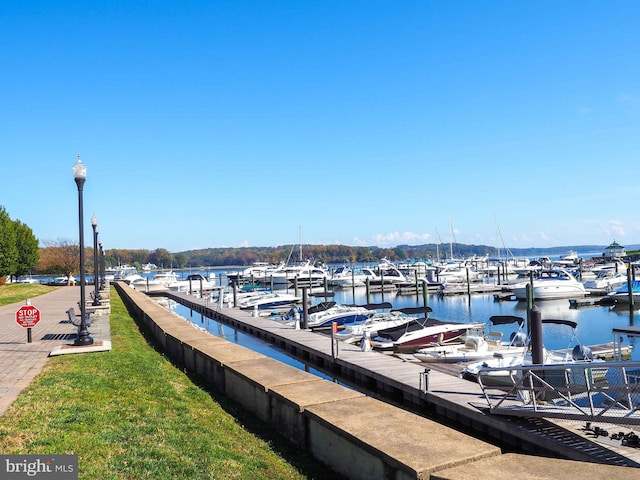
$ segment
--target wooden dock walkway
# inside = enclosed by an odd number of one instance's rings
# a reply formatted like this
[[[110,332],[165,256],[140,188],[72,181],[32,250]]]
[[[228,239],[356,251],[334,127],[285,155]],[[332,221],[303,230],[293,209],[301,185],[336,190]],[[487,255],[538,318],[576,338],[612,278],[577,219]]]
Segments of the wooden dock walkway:
[[[640,449],[604,445],[594,442],[584,431],[583,426],[575,422],[540,419],[505,417],[487,414],[487,403],[478,384],[457,377],[462,365],[425,364],[374,351],[362,351],[359,347],[338,341],[333,346],[330,336],[306,330],[296,330],[271,319],[253,316],[252,312],[231,308],[223,308],[206,300],[180,293],[164,291],[164,295],[208,317],[269,342],[313,367],[367,394],[422,414],[435,415],[444,422],[453,422],[483,437],[490,437],[515,449],[543,455],[558,455],[567,459],[633,467],[640,467]]]

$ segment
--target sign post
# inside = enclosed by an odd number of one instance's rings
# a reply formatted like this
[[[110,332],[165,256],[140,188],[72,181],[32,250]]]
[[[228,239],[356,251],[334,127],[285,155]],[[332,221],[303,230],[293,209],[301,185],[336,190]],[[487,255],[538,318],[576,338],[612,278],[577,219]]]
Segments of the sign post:
[[[17,323],[22,327],[27,329],[27,342],[30,343],[32,342],[32,333],[31,328],[35,326],[40,320],[40,311],[36,307],[31,305],[29,300],[27,300],[27,304],[22,306],[16,311],[15,318]]]

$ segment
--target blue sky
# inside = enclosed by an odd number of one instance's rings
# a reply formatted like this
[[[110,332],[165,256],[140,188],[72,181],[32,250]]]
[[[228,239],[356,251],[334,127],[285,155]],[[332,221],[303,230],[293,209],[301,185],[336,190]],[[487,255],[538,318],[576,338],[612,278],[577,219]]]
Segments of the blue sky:
[[[640,243],[638,162],[640,145],[640,2],[634,1],[244,1],[24,1],[0,2],[0,45],[3,53],[0,80],[0,201],[11,217],[29,225],[41,242],[77,238],[77,193],[71,169],[79,153],[88,169],[83,201],[88,234],[91,214],[97,215],[105,248],[166,248],[173,252],[208,247],[271,246],[298,243],[301,230],[303,243],[389,246],[438,242],[456,242],[513,247],[538,247],[609,243],[614,239],[625,245]]]

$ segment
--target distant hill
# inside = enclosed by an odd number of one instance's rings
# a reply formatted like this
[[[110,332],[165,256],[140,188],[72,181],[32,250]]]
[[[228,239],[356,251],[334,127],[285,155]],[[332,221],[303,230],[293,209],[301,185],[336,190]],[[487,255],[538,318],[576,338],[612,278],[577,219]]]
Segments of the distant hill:
[[[534,258],[542,256],[560,257],[573,250],[583,257],[589,258],[602,255],[608,245],[572,245],[542,248],[506,248],[499,251],[496,247],[481,245],[469,245],[456,243],[451,245],[447,244],[401,245],[392,248],[337,245],[302,245],[302,251],[305,258],[325,263],[372,263],[387,257],[390,261],[447,259],[452,255],[457,258],[475,256],[488,256],[492,258]],[[180,252],[173,254],[176,260],[180,259],[179,264],[196,265],[249,265],[255,262],[265,262],[276,263],[298,259],[299,245],[285,245],[273,247],[212,248]],[[640,245],[625,246],[628,252],[640,249]]]

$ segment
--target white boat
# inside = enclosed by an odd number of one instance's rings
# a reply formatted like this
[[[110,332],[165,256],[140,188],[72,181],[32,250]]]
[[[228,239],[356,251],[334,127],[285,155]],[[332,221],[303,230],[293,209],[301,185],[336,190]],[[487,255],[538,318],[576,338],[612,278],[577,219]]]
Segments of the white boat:
[[[238,302],[238,307],[241,309],[256,309],[260,310],[283,307],[290,306],[301,303],[302,299],[292,294],[268,291],[258,292]]]
[[[392,263],[385,258],[384,257],[376,267],[363,267],[361,270],[364,277],[365,284],[372,286],[386,289],[389,288],[396,288],[404,285],[413,284],[412,280],[407,277]]]
[[[374,271],[381,281],[390,282],[397,286],[400,286],[406,284],[412,284],[413,280],[402,273],[396,265],[384,258],[377,266]]]
[[[460,266],[457,264],[449,264],[439,269],[436,275],[439,282],[443,284],[460,283],[465,283],[468,281],[473,281],[479,279],[479,272],[467,266]]]
[[[377,312],[363,322],[346,325],[343,330],[339,331],[336,335],[338,339],[351,344],[360,342],[363,336],[368,333],[370,338],[375,337],[379,331],[390,328],[405,325],[416,318],[405,313],[399,310],[394,310],[387,312]]]
[[[585,297],[589,294],[586,290],[584,284],[579,281],[571,274],[567,270],[558,268],[559,269],[545,270],[541,271],[533,280],[533,296],[534,300],[541,300]],[[530,282],[523,282],[513,286],[512,291],[518,300],[527,300],[527,286]]]
[[[123,281],[130,286],[134,288],[136,288],[133,286],[134,282],[142,282],[140,281],[146,282],[146,278],[141,275],[136,273],[137,274],[133,274],[125,276],[122,280]]]
[[[402,263],[397,265],[398,270],[406,277],[409,279],[415,280],[416,277],[420,278],[426,276],[430,270],[435,270],[435,268],[430,266],[426,262],[422,261],[416,261],[414,262],[406,263]]]
[[[105,268],[105,281],[112,282],[118,280],[122,280],[129,275],[133,275],[138,273],[136,267],[126,264],[121,264],[115,267],[109,267]]]
[[[234,284],[238,285],[249,282],[253,283],[257,282],[266,283],[273,273],[284,269],[284,263],[275,264],[264,262],[254,262],[252,265],[240,271],[234,272],[227,272],[226,275],[229,284]]]
[[[171,271],[166,272],[160,272],[150,278],[146,278],[134,280],[131,284],[136,290],[150,292],[154,291],[169,290],[169,285],[179,280],[177,274]]]
[[[565,255],[560,258],[560,259],[553,261],[553,266],[563,268],[569,268],[577,266],[580,262],[580,258],[576,251],[571,250]]]
[[[314,265],[311,261],[306,261],[288,266],[281,269],[277,269],[256,282],[268,285],[271,284],[275,288],[285,288],[293,285],[297,282],[298,286],[319,286],[323,285],[324,281],[331,277],[326,267]]]
[[[214,282],[211,281],[202,274],[197,273],[188,275],[185,279],[181,279],[171,283],[168,286],[169,290],[180,292],[200,292],[200,290],[207,291],[217,288]]]
[[[337,288],[345,288],[359,286],[364,286],[366,281],[367,275],[363,273],[357,273],[348,266],[340,266],[331,273],[331,277],[327,281],[329,286],[333,286]]]
[[[464,335],[471,329],[483,329],[484,323],[464,323],[446,322],[426,317],[421,319],[415,318],[406,324],[378,331],[377,335],[372,338],[372,348],[379,350],[391,350],[395,353],[413,353],[415,350],[436,344],[440,344],[453,341]],[[413,309],[401,309],[406,313],[411,314],[412,310],[419,310],[420,306]]]
[[[522,358],[527,347],[526,334],[521,330],[525,319],[515,316],[493,316],[489,319],[492,325],[518,324],[518,328],[511,335],[509,341],[503,341],[503,332],[489,331],[485,336],[484,331],[469,331],[464,337],[464,343],[448,344],[422,348],[413,353],[414,357],[423,362],[432,363],[446,363],[473,362],[491,358],[499,354],[502,358],[518,356]]]
[[[507,386],[515,383],[518,370],[510,369],[532,364],[532,355],[528,348],[522,356],[507,356],[497,355],[491,358],[469,364],[461,373],[461,377],[477,382],[480,376],[483,385]],[[591,350],[578,342],[576,334],[577,323],[569,320],[543,319],[542,324],[568,325],[572,330],[572,335],[567,349],[555,350],[548,350],[543,347],[543,364],[569,364],[577,362],[590,362],[595,360]]]
[[[513,272],[519,276],[524,277],[528,277],[532,272],[536,274],[544,269],[551,267],[552,263],[551,259],[548,257],[540,257],[531,261],[526,265],[513,268]]]
[[[627,277],[626,273],[618,273],[614,270],[605,269],[599,272],[594,279],[587,280],[583,282],[586,289],[605,290],[609,292],[617,290],[627,283]]]
[[[331,330],[334,322],[338,328],[356,323],[362,322],[374,315],[375,311],[362,306],[338,304],[335,302],[331,301],[329,302],[323,302],[307,309],[307,328],[313,330]],[[302,307],[294,307],[293,312],[291,311],[283,318],[289,321],[290,326],[294,326],[296,320],[302,322]]]
[[[625,284],[615,291],[608,294],[606,298],[608,298],[615,304],[629,304],[630,300],[629,290],[627,282]],[[632,280],[631,285],[631,294],[632,300],[635,306],[640,306],[640,280]]]
[[[73,276],[68,277],[66,276],[58,276],[60,277],[55,277],[51,283],[54,285],[76,285],[76,284],[78,280]]]
[[[17,283],[30,284],[38,284],[39,282],[38,280],[29,275],[28,277],[22,277],[17,280]]]
[[[598,275],[601,273],[611,272],[616,273],[627,273],[627,266],[621,259],[617,258],[611,258],[607,261],[597,263],[590,269],[591,273]]]

